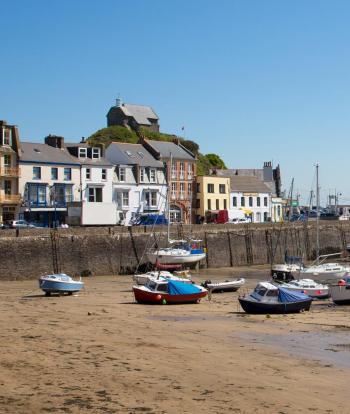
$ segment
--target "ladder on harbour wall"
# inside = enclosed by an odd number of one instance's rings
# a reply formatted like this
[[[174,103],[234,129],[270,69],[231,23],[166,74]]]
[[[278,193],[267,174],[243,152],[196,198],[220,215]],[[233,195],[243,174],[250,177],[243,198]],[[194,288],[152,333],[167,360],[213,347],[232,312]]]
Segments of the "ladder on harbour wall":
[[[59,238],[59,234],[56,230],[52,230],[50,234],[51,240],[52,257],[53,269],[53,273],[56,274],[61,273],[61,268],[60,251]]]

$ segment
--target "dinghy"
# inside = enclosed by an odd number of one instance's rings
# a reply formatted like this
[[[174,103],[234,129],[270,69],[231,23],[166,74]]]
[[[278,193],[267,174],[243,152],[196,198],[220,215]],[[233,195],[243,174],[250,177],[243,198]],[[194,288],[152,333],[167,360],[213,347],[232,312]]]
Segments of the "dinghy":
[[[160,271],[154,270],[156,271],[150,271],[146,273],[142,274],[136,274],[133,276],[133,280],[139,285],[145,285],[151,280],[167,280],[169,279],[186,283],[192,283],[191,276],[189,273],[181,272],[177,273],[179,274],[174,274],[168,271]]]
[[[250,314],[275,314],[296,313],[302,311],[308,311],[312,302],[312,298],[302,293],[289,291],[289,290],[272,284],[269,282],[262,282],[258,284],[253,292],[247,296],[239,297],[239,301],[244,311]]]
[[[285,288],[292,291],[299,292],[303,293],[315,299],[324,299],[330,296],[329,290],[329,286],[317,283],[313,280],[309,279],[301,279],[299,280],[294,280],[288,283],[281,284],[280,287]]]
[[[228,280],[221,282],[213,282],[210,280],[206,280],[206,281],[202,283],[202,286],[209,290],[211,292],[219,292],[236,291],[242,286],[246,283],[244,278],[237,278],[235,279]]]

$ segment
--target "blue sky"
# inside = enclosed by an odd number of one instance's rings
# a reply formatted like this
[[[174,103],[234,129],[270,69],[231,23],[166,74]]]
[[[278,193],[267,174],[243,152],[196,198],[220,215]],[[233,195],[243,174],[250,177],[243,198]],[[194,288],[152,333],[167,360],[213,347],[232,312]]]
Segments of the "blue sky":
[[[222,156],[228,166],[236,168],[260,168],[265,160],[281,164],[283,184],[288,190],[292,176],[301,198],[307,199],[313,181],[315,163],[320,162],[320,177],[323,201],[331,189],[343,193],[339,202],[350,203],[348,148],[350,128],[350,53],[350,3],[346,1],[300,0],[287,1],[273,0],[221,0],[217,1],[155,0],[47,1],[37,0],[32,2],[15,0],[2,3],[0,34],[2,41],[0,112],[0,118],[19,126],[21,139],[40,142],[49,133],[62,135],[69,141],[76,141],[107,125],[105,115],[119,93],[125,102],[151,105],[160,117],[161,131],[179,134],[184,125],[186,137],[198,141],[203,153],[214,152]]]

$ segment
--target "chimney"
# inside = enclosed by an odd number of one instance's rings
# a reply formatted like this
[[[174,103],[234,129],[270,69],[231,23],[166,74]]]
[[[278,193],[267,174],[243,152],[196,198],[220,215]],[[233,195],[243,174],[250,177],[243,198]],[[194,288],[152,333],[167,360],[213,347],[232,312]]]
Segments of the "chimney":
[[[273,181],[273,177],[272,162],[270,161],[266,162],[264,162],[263,171],[263,181],[267,182],[271,182]]]
[[[119,95],[116,99],[116,107],[118,107],[122,106],[122,100]]]
[[[60,136],[52,135],[51,134],[46,137],[45,138],[45,144],[46,144],[55,148],[58,148],[63,149],[64,147],[64,138]]]

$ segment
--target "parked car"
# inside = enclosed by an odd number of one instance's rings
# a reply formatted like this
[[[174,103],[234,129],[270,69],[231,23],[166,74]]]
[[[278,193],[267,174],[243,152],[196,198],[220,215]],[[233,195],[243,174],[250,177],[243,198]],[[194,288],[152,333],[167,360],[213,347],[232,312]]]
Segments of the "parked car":
[[[217,210],[215,211],[208,211],[206,214],[206,221],[207,223],[224,224],[228,222],[228,211],[226,210]]]
[[[167,225],[168,221],[165,215],[163,214],[145,214],[138,217],[133,224],[136,225]]]
[[[244,218],[234,218],[228,222],[234,224],[239,224],[250,223],[251,221],[251,219],[246,217]]]
[[[13,220],[9,222],[9,227],[12,228],[36,228],[36,226],[35,225],[24,220]]]

